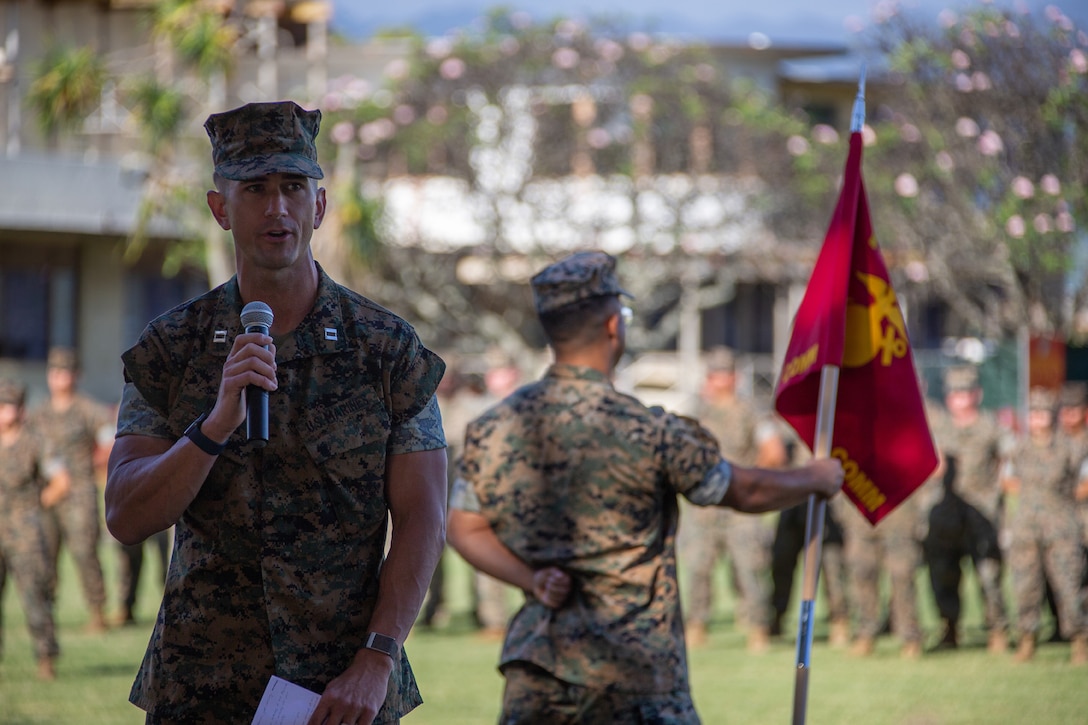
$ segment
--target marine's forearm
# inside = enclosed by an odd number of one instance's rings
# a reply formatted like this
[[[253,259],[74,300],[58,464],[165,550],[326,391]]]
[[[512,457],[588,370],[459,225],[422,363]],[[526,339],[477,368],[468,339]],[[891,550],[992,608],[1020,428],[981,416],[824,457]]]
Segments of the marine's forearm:
[[[106,524],[111,534],[120,542],[127,545],[138,544],[148,537],[173,525],[198,494],[216,458],[206,453],[184,437],[173,443],[165,440],[143,436],[122,436],[115,444],[109,460],[105,497]]]
[[[783,509],[803,502],[812,494],[828,497],[833,496],[841,488],[843,479],[842,466],[836,459],[823,459],[795,469],[772,469],[733,467],[733,476],[729,487],[720,504],[748,513],[759,513]]]
[[[378,596],[369,626],[369,630],[391,637],[403,644],[418,615],[445,543],[446,461],[444,449],[389,456],[387,463],[387,494],[389,498],[392,528],[389,550],[380,575]]]
[[[483,516],[471,512],[453,509],[450,513],[448,532],[449,543],[468,563],[481,572],[526,591],[532,591],[534,570],[500,541]]]

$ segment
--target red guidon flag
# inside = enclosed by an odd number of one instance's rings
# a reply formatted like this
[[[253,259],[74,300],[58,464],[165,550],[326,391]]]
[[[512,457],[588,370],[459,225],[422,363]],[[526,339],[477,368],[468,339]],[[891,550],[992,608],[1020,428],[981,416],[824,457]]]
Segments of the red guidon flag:
[[[862,147],[861,133],[851,135],[842,191],[803,300],[794,319],[790,342],[775,392],[775,408],[812,450],[814,448],[821,370],[826,365],[840,368],[830,456],[840,459],[845,471],[844,491],[874,526],[921,485],[936,467],[938,458],[925,414],[904,319],[873,232],[861,171]]]

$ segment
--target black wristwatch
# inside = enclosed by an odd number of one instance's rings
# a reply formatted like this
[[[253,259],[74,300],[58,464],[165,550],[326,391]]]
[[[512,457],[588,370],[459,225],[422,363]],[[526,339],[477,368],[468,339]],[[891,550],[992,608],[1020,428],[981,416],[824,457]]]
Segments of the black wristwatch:
[[[399,652],[399,646],[394,638],[374,632],[368,632],[363,647],[381,652],[396,660]]]
[[[226,447],[226,443],[218,443],[212,440],[202,433],[200,426],[207,418],[207,413],[203,412],[197,417],[184,432],[184,436],[188,438],[198,447],[207,454],[214,456],[220,455]]]

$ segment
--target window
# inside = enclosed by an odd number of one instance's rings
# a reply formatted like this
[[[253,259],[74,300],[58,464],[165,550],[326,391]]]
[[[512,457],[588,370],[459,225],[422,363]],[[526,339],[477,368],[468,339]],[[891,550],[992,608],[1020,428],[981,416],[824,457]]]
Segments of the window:
[[[44,361],[49,348],[54,345],[77,346],[77,302],[78,296],[75,254],[70,250],[47,249],[24,246],[5,247],[0,256],[0,357],[24,361]]]

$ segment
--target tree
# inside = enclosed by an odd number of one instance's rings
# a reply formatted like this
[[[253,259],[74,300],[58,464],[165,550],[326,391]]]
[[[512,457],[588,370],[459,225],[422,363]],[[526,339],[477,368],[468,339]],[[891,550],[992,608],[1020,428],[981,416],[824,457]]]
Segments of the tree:
[[[76,130],[99,104],[107,73],[101,58],[89,47],[73,48],[55,44],[32,68],[32,78],[28,92],[27,101],[36,114],[40,127],[51,143],[55,143],[58,132]]]
[[[875,47],[889,56],[892,71],[903,80],[903,92],[881,109],[878,137],[900,141],[878,157],[885,174],[880,187],[894,213],[889,225],[900,242],[923,250],[934,290],[953,303],[976,329],[1009,331],[1026,322],[1035,333],[1071,333],[1070,298],[1084,300],[1084,270],[1073,268],[1078,238],[1077,220],[1086,221],[1088,162],[1088,36],[1052,6],[1040,17],[984,6],[960,16],[945,11],[939,29],[927,32],[899,15],[880,25]]]
[[[1088,36],[1052,6],[1041,16],[1000,9],[987,4],[957,14],[945,10],[936,26],[899,12],[888,14],[865,39],[871,67],[887,69],[878,79],[878,101],[869,105],[865,173],[879,241],[897,263],[909,294],[942,298],[962,320],[961,333],[997,337],[1007,336],[1026,325],[1035,333],[1085,334],[1075,327],[1072,310],[1083,306],[1086,294],[1083,250],[1088,172]],[[831,208],[817,180],[837,178],[846,136],[817,125],[805,131],[795,130],[790,142],[798,181],[786,194],[800,201],[801,219]],[[811,195],[800,193],[817,179]]]
[[[233,272],[234,260],[224,234],[206,212],[200,179],[207,178],[206,163],[193,166],[192,160],[207,156],[196,153],[196,141],[189,132],[188,121],[211,104],[208,96],[218,95],[234,59],[234,47],[240,35],[235,25],[224,22],[223,9],[203,0],[165,0],[152,7],[149,19],[158,57],[157,68],[128,78],[125,86],[126,96],[144,137],[149,157],[147,189],[135,228],[127,244],[126,255],[130,260],[143,253],[153,221],[170,220],[182,239],[169,247],[163,272],[173,275],[185,264],[203,264],[212,285],[225,281]]]
[[[631,339],[633,346],[664,347],[671,343],[684,286],[673,283],[682,277],[703,290],[707,306],[727,300],[734,274],[719,253],[714,264],[690,265],[691,252],[737,248],[759,239],[759,206],[753,199],[765,192],[756,174],[764,134],[754,130],[745,143],[731,143],[746,130],[715,123],[738,103],[726,53],[702,45],[672,43],[604,21],[581,23],[563,19],[536,24],[523,14],[492,11],[481,28],[430,41],[415,37],[415,50],[408,59],[389,68],[384,87],[374,89],[355,79],[341,79],[327,100],[326,115],[335,128],[325,143],[352,143],[361,162],[368,196],[384,196],[398,179],[411,174],[423,187],[438,176],[452,203],[471,207],[472,237],[457,247],[438,250],[450,229],[429,233],[426,220],[394,232],[411,250],[388,244],[369,250],[368,275],[358,284],[395,308],[409,310],[431,339],[447,342],[476,337],[478,347],[517,339],[522,346],[541,343],[526,283],[531,272],[562,247],[594,245],[624,250],[625,273],[640,296],[643,323]],[[409,262],[417,248],[446,252],[448,262],[427,268]],[[743,240],[730,240],[724,229],[740,230],[753,233]]]

